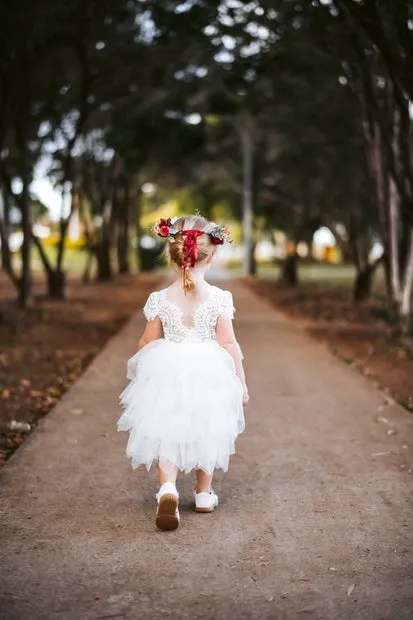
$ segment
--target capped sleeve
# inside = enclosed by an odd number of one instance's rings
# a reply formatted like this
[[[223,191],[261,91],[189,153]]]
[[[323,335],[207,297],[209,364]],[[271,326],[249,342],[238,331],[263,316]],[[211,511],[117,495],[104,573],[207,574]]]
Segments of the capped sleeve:
[[[152,292],[149,296],[147,301],[143,309],[144,317],[149,321],[154,320],[159,314],[159,292]]]
[[[234,315],[235,309],[233,303],[233,299],[232,294],[228,291],[222,291],[221,299],[219,305],[219,309],[218,313],[223,319],[228,320],[234,320]]]

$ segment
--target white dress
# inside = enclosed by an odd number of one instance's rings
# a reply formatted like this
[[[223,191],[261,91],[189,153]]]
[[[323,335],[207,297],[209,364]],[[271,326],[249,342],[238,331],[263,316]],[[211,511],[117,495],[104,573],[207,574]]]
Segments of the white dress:
[[[242,401],[243,387],[235,372],[234,360],[216,341],[216,325],[219,316],[229,320],[233,319],[234,311],[231,293],[211,286],[206,300],[198,306],[193,316],[192,327],[184,325],[184,314],[179,305],[167,299],[168,288],[150,295],[144,309],[146,320],[152,320],[159,316],[162,323],[164,338],[153,341],[128,360],[127,378],[131,381],[120,397],[123,412],[118,421],[118,430],[130,431],[126,452],[134,468],[144,464],[149,471],[153,461],[159,462],[164,470],[172,465],[185,472],[200,468],[210,475],[215,467],[227,471],[230,457],[235,451],[235,440],[245,427]]]

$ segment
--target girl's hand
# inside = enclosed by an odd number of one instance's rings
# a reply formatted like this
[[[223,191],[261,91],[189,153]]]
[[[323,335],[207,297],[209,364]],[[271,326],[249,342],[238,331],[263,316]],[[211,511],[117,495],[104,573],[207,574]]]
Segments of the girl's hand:
[[[243,396],[242,400],[243,404],[244,405],[248,404],[249,400],[249,394],[248,389],[246,385],[244,385],[243,388]]]

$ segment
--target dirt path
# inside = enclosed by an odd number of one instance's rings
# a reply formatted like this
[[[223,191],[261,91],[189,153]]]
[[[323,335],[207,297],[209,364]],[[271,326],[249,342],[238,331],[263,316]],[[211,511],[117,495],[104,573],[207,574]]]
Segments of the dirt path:
[[[132,472],[123,454],[126,436],[115,432],[118,393],[124,382],[125,359],[133,350],[142,320],[137,317],[114,339],[0,472],[1,620],[94,620],[110,618],[151,620],[161,618],[215,619],[410,620],[413,616],[411,507],[413,427],[413,416],[390,403],[362,377],[334,357],[245,288],[234,284],[238,332],[245,354],[252,400],[247,417],[248,429],[238,442],[238,453],[227,476],[217,475],[215,486],[222,502],[214,515],[193,514],[191,507],[192,477],[181,477],[182,525],[176,533],[159,533],[154,526],[155,471],[148,480],[145,472]]]

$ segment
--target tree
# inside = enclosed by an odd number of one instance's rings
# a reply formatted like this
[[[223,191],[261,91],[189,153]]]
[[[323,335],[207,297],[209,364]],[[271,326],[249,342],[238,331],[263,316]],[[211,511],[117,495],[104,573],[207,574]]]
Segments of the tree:
[[[411,76],[405,69],[413,59],[413,38],[409,24],[413,9],[412,3],[400,3],[391,10],[382,3],[353,2],[349,0],[340,0],[335,3],[342,28],[348,40],[347,52],[348,74],[358,99],[362,115],[362,129],[370,173],[375,189],[375,197],[378,209],[382,241],[385,249],[385,261],[389,304],[407,325],[411,309],[411,296],[413,276],[413,210],[412,123],[410,108],[413,93]]]
[[[22,213],[22,226],[24,238],[22,249],[22,276],[12,278],[20,292],[20,300],[23,305],[27,302],[30,288],[30,247],[33,240],[37,244],[48,278],[48,289],[51,296],[61,297],[64,292],[63,260],[66,235],[73,205],[76,199],[73,157],[87,128],[101,122],[116,99],[127,95],[133,70],[130,62],[120,71],[116,72],[114,57],[127,49],[129,56],[134,55],[134,66],[139,45],[134,43],[138,33],[137,17],[141,3],[125,0],[83,2],[76,0],[66,3],[56,2],[51,10],[43,0],[34,0],[8,8],[2,7],[0,15],[2,31],[1,57],[2,90],[0,94],[0,124],[1,174],[3,184],[12,195],[12,182],[15,177],[20,179],[22,191],[13,195]],[[55,265],[46,254],[39,239],[32,236],[29,197],[29,189],[36,161],[52,148],[51,154],[60,166],[54,166],[53,174],[62,187],[63,201],[70,207],[62,210],[59,226],[60,236]],[[109,85],[108,76],[115,78]]]

